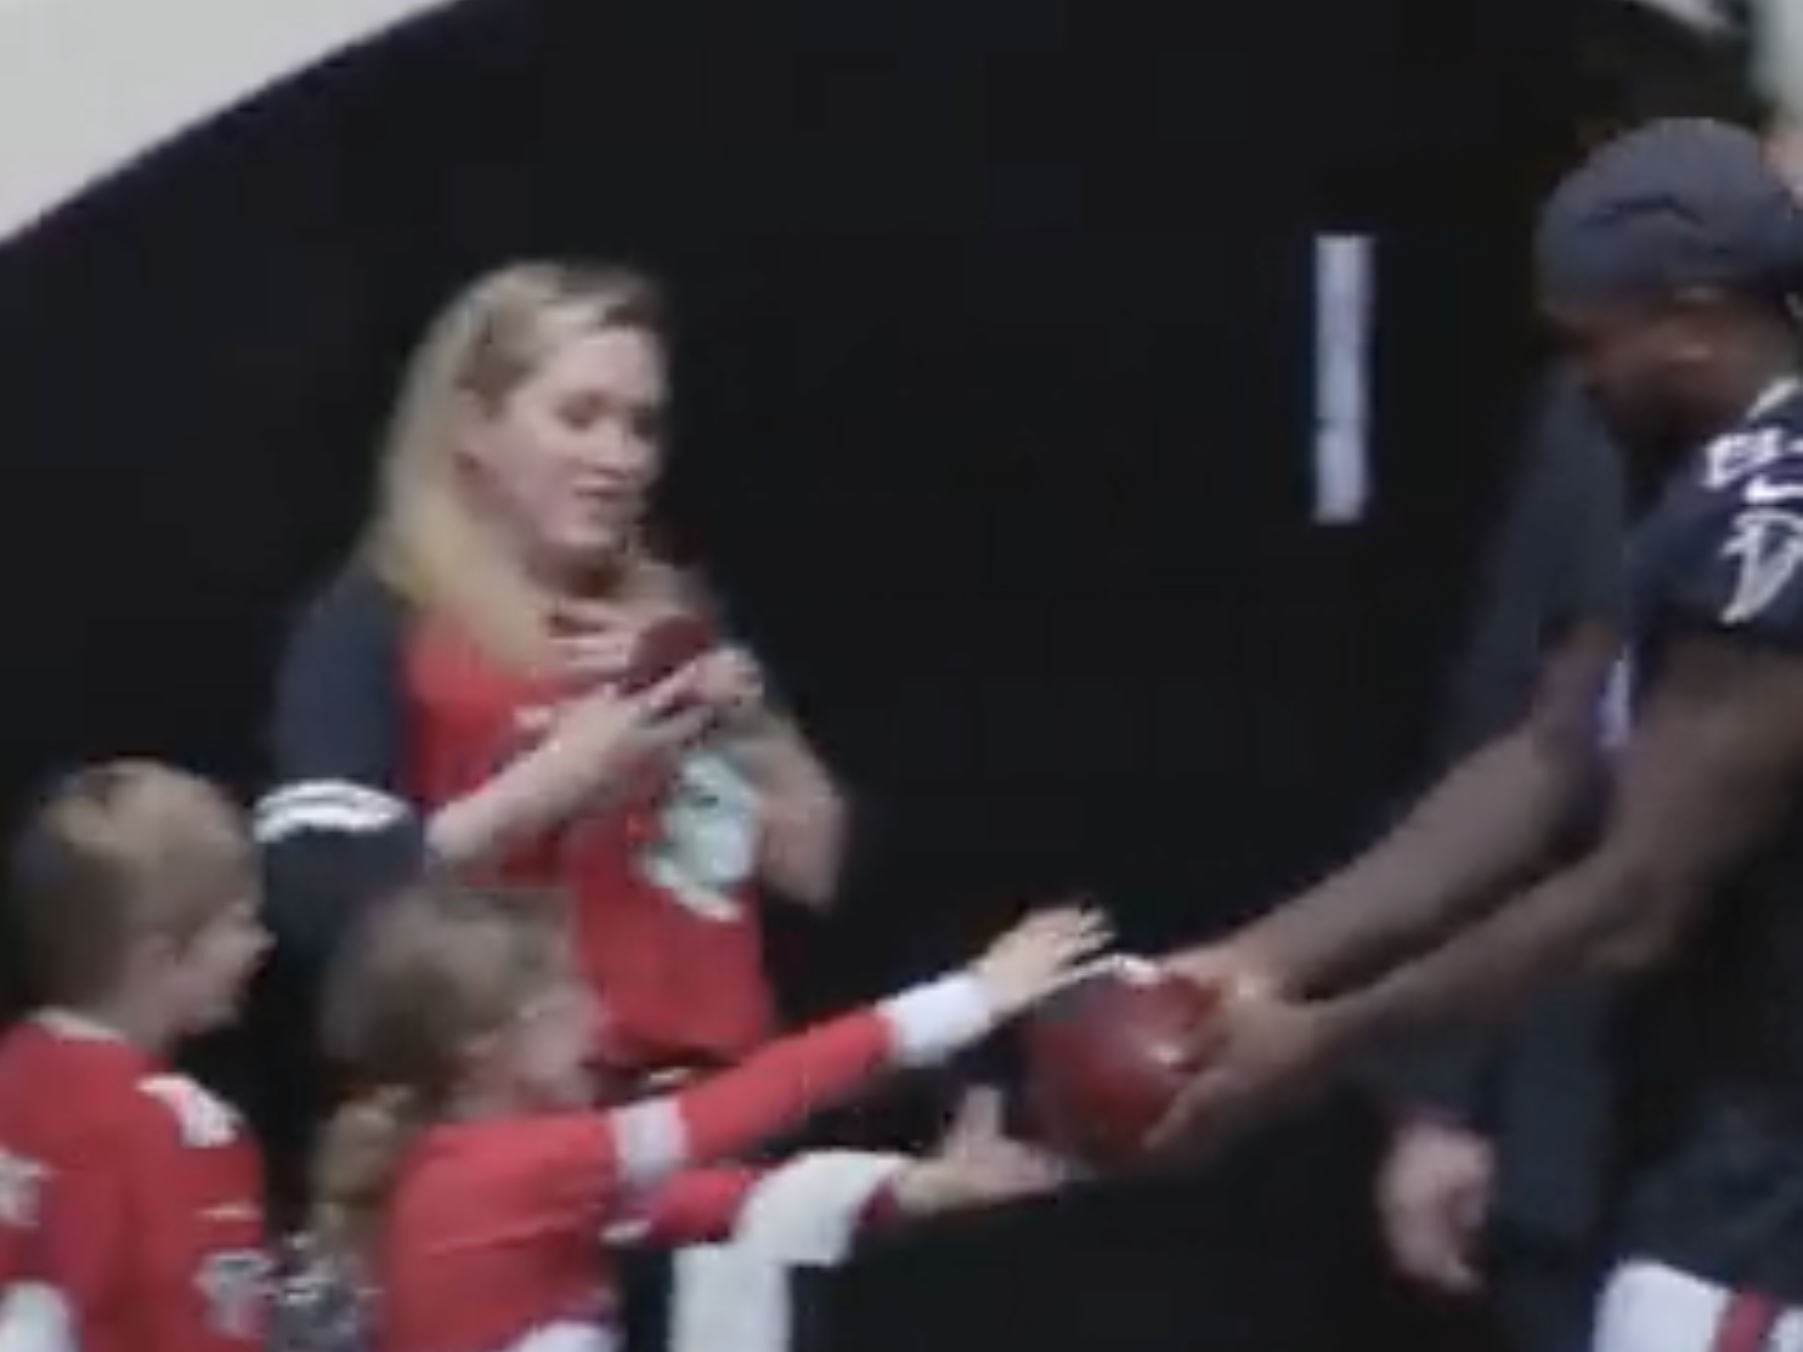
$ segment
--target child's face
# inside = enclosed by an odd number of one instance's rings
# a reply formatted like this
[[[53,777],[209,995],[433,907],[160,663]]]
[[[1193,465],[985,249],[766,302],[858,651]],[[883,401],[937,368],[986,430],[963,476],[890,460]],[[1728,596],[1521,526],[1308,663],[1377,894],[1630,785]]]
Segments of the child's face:
[[[540,1108],[576,1108],[591,1105],[594,1095],[592,1063],[596,1048],[599,1016],[597,1003],[586,983],[573,971],[559,972],[519,1013],[510,1029],[505,1052],[509,1074],[517,1090],[532,1106]]]
[[[176,1027],[182,1035],[198,1035],[234,1022],[246,986],[269,948],[270,938],[259,917],[258,898],[248,894],[225,903],[178,948],[171,951],[167,965],[169,1002]]]

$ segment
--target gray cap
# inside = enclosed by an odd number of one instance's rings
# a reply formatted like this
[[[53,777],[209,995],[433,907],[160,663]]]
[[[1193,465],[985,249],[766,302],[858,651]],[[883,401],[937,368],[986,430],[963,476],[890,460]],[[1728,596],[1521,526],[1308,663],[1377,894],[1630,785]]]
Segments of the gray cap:
[[[1693,288],[1714,287],[1783,301],[1803,291],[1803,205],[1769,163],[1763,143],[1750,133],[1724,123],[1689,119],[1654,122],[1609,142],[1561,183],[1542,210],[1536,248],[1541,293],[1556,301],[1658,300]]]

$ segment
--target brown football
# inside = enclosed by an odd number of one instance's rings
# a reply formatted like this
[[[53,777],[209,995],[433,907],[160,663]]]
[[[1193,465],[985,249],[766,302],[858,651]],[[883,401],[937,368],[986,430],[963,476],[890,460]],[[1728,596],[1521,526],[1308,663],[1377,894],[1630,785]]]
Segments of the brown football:
[[[1218,1041],[1221,994],[1142,959],[1119,957],[1106,960],[1059,992],[1030,1016],[1023,1028],[1029,1107],[1039,1131],[1051,1148],[1092,1168],[1104,1169],[1127,1164],[1143,1153],[1148,1139]]]
[[[719,642],[718,634],[708,622],[694,615],[680,614],[657,621],[646,628],[638,638],[632,661],[619,679],[619,689],[626,695],[637,694],[649,689],[717,646]]]

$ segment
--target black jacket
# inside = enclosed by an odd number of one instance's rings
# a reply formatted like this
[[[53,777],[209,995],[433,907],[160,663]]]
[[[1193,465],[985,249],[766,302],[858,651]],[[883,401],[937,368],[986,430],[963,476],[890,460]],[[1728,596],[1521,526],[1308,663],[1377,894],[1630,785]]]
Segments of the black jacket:
[[[1453,674],[1438,760],[1447,766],[1508,728],[1528,707],[1545,645],[1577,619],[1621,619],[1626,607],[1627,486],[1621,458],[1573,381],[1561,373],[1548,380],[1535,399],[1510,505],[1486,561],[1482,593],[1463,652]],[[1555,1241],[1578,1241],[1595,1228],[1608,1167],[1610,1085],[1604,991],[1563,990],[1539,1000],[1500,1035],[1461,1040],[1433,1049],[1398,1076],[1414,1101],[1454,1115],[1497,1140],[1501,1173],[1497,1218],[1502,1225]]]

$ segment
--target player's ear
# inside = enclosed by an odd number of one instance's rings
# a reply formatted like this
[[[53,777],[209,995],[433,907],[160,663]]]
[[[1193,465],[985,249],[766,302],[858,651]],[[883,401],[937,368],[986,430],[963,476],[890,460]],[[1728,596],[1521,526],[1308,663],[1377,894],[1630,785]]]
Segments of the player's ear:
[[[1711,360],[1719,349],[1723,322],[1733,312],[1731,298],[1719,288],[1712,286],[1697,286],[1683,289],[1673,300],[1668,310],[1668,322],[1676,326],[1676,340],[1673,346],[1674,356],[1690,365]]]

